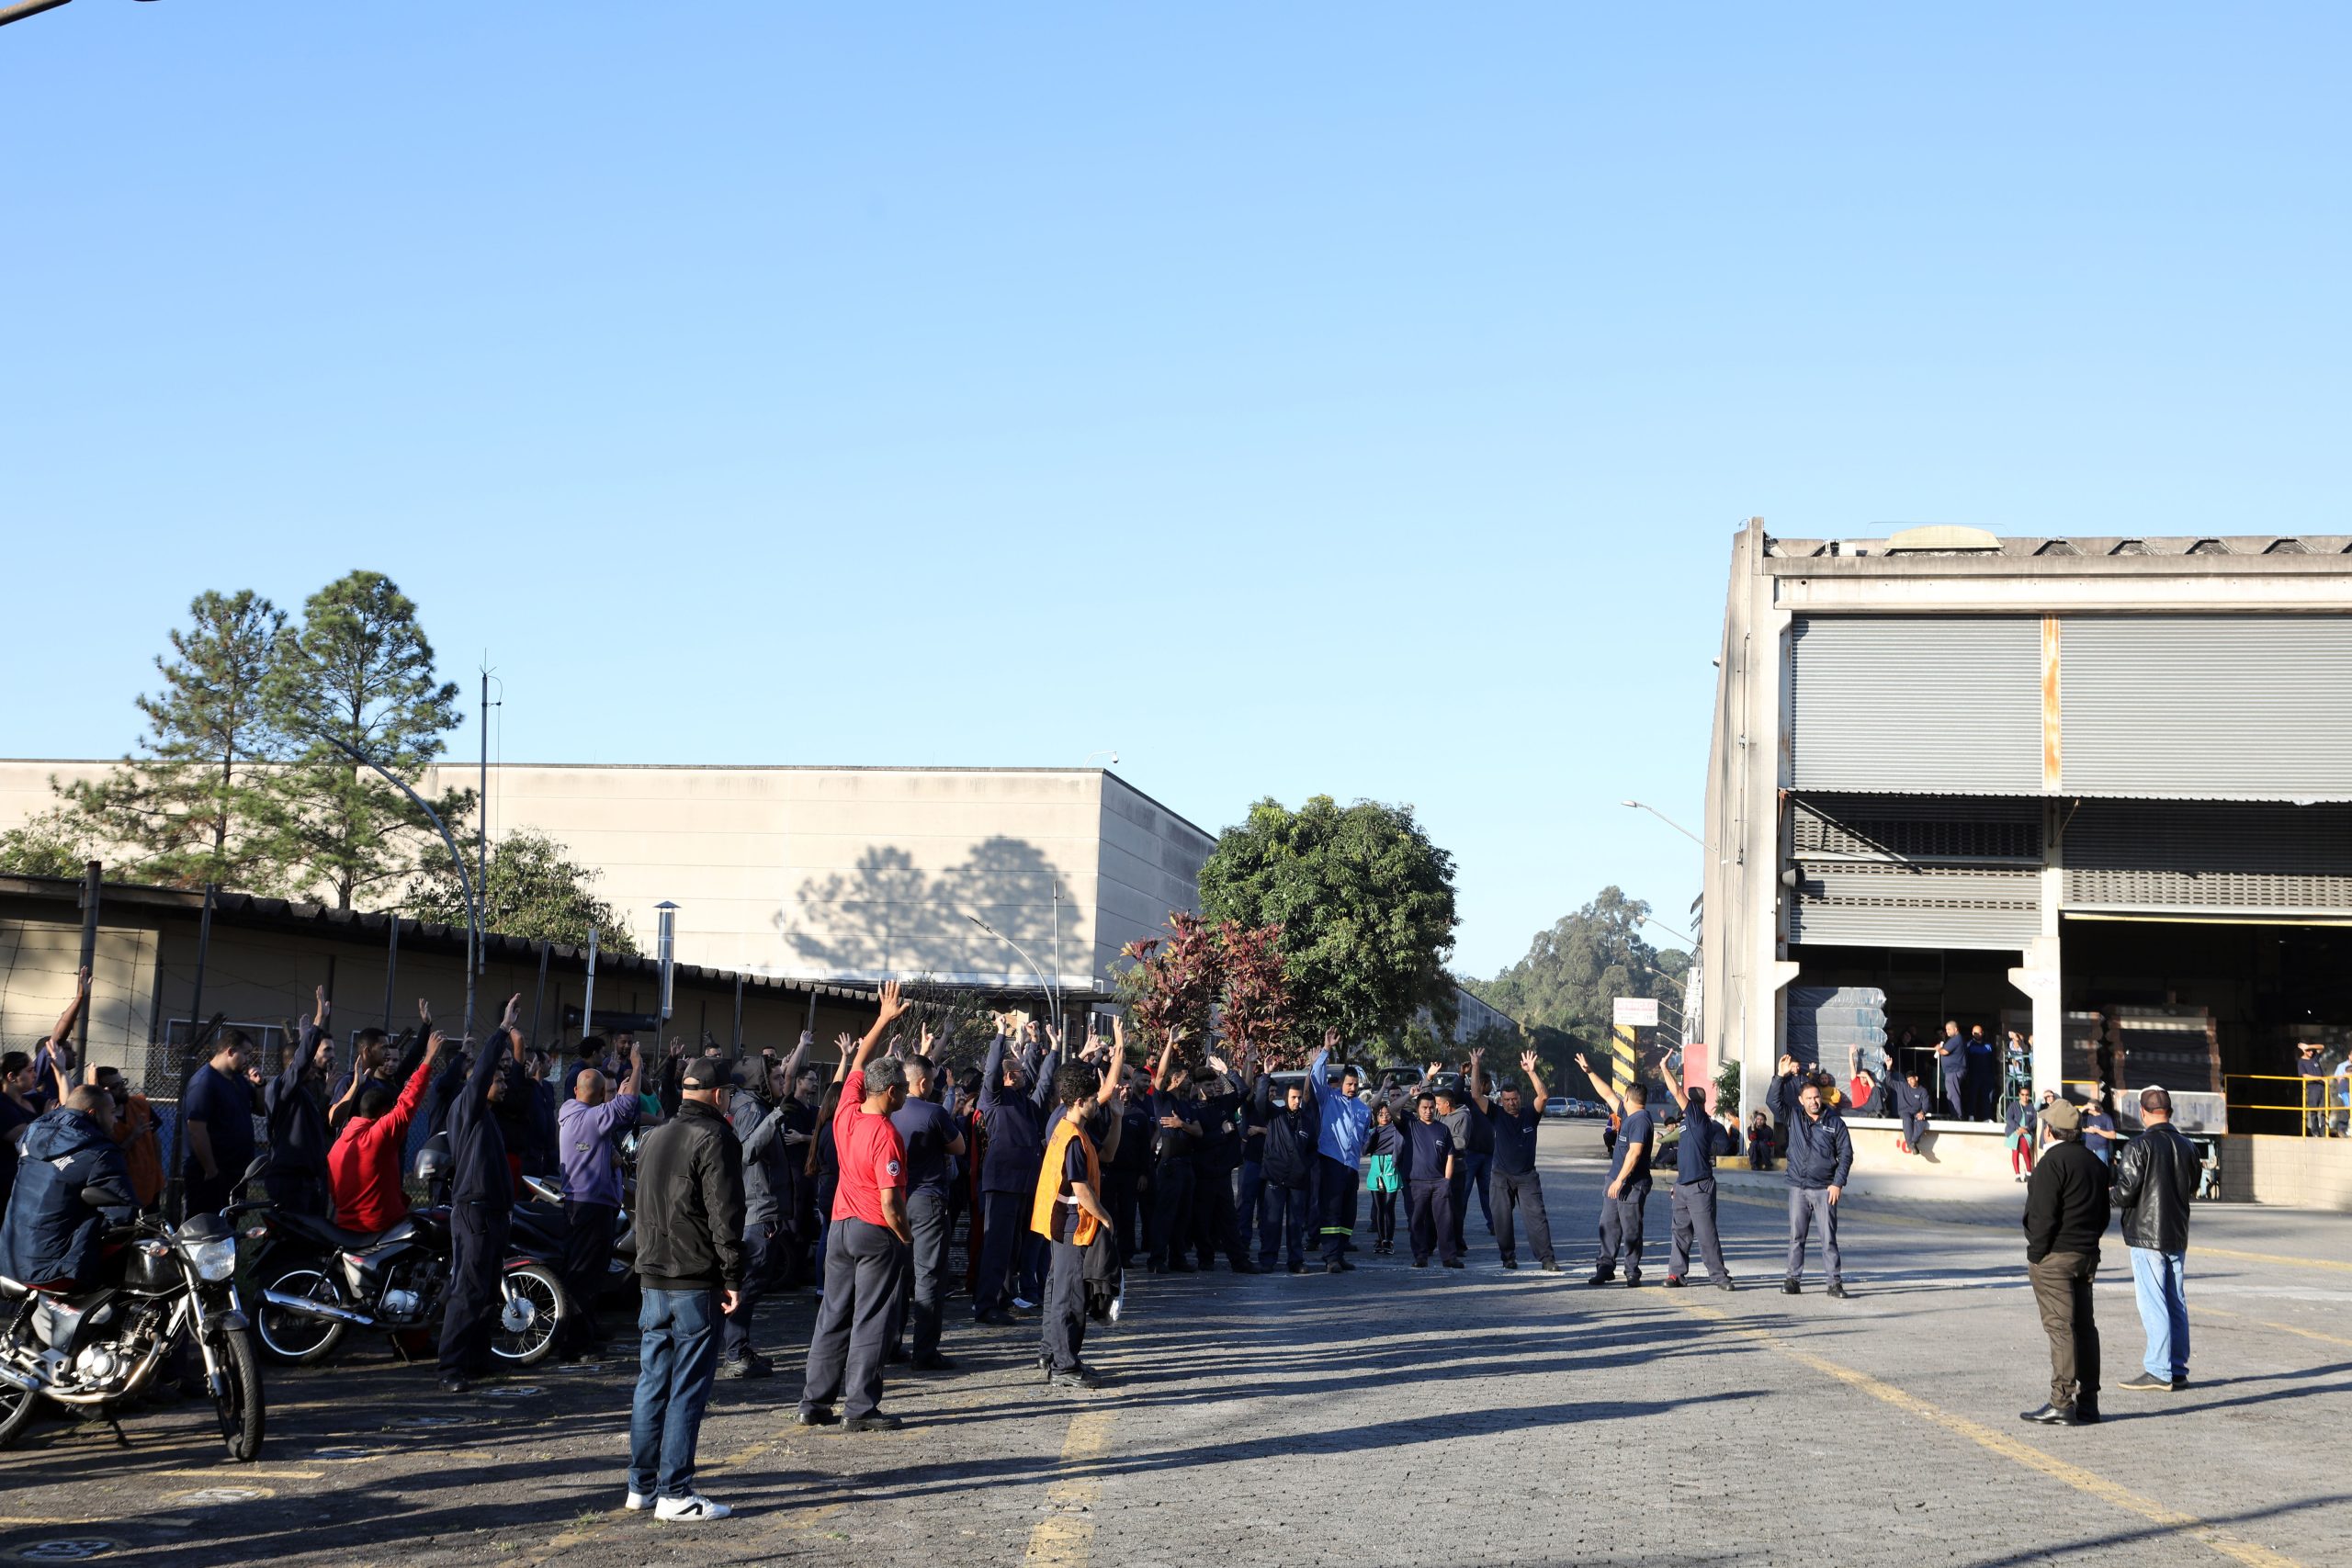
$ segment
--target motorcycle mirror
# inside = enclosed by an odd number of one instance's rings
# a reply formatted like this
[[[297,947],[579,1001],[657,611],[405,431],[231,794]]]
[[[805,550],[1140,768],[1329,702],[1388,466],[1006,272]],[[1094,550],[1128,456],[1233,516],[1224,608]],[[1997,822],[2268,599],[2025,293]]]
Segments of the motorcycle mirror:
[[[255,1156],[246,1168],[240,1181],[248,1183],[259,1178],[271,1163],[271,1157],[266,1152]]]

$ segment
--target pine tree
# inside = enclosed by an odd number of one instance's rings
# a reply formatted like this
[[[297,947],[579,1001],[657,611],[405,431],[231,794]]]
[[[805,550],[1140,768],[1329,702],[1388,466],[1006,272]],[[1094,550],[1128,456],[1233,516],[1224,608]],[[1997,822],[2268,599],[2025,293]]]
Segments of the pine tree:
[[[280,829],[300,865],[304,887],[318,889],[340,909],[354,908],[364,897],[415,874],[423,859],[446,853],[429,822],[402,794],[330,741],[339,740],[414,787],[445,748],[443,737],[459,722],[457,685],[435,681],[435,652],[417,622],[415,606],[389,577],[363,569],[330,584],[306,601],[301,627],[282,638],[269,687],[272,710],[300,749],[277,781]],[[471,808],[472,791],[448,791],[431,804],[453,826]]]
[[[108,847],[125,874],[140,880],[193,888],[210,881],[238,891],[271,894],[282,886],[286,870],[271,798],[270,765],[287,755],[286,739],[273,719],[266,690],[286,617],[266,599],[243,590],[233,593],[202,592],[190,604],[190,626],[170,632],[172,656],[156,658],[164,689],[136,700],[149,725],[137,750],[103,779],[79,782],[62,790],[84,833]]]

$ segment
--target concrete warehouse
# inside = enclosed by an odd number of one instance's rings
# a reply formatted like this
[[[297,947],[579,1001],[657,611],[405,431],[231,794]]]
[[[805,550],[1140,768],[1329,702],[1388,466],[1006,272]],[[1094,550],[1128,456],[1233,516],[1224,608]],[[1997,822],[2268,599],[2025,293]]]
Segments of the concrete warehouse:
[[[2226,1095],[2232,1131],[2293,1133],[2299,1117],[2252,1109],[2295,1096],[2293,1042],[2352,1043],[2352,544],[2346,536],[2010,538],[1944,525],[1844,539],[1779,539],[1753,519],[1734,542],[1711,743],[1704,832],[1703,1037],[1741,1066],[1752,1106],[1784,1046],[1835,1033],[1803,1018],[1807,998],[1882,998],[1884,1036],[1899,1058],[1905,1030],[1928,1042],[1948,1017],[2032,1032],[2037,1088],[2120,1073],[2120,1081]]]

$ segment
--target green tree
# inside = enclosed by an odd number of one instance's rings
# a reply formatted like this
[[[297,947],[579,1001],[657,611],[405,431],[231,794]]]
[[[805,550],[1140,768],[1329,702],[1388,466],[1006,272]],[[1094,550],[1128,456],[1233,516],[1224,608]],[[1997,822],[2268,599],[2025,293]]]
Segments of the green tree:
[[[1591,901],[1535,937],[1526,956],[1488,981],[1465,980],[1464,988],[1527,1025],[1545,1027],[1595,1041],[1608,1038],[1616,997],[1664,997],[1670,1007],[1680,1008],[1680,991],[1668,982],[1680,979],[1689,967],[1687,953],[1651,947],[1640,935],[1649,906],[1611,885]]]
[[[514,829],[489,846],[482,901],[486,930],[502,934],[585,946],[590,927],[596,928],[600,953],[627,955],[639,951],[627,923],[607,902],[594,896],[590,885],[602,874],[568,860],[565,847],[536,829]],[[463,928],[468,917],[459,879],[447,853],[436,844],[426,856],[400,905],[402,915]]]
[[[1458,922],[1451,854],[1431,843],[1408,807],[1360,801],[1342,809],[1330,796],[1315,796],[1295,813],[1269,797],[1253,806],[1244,824],[1226,829],[1200,874],[1201,896],[1207,917],[1255,928],[1277,925],[1301,1032],[1309,1039],[1334,1026],[1353,1043],[1398,1035],[1421,1008],[1429,1009],[1440,1030],[1451,1030],[1457,1012],[1453,983],[1444,968]]]
[[[281,890],[287,870],[269,766],[287,755],[286,739],[272,714],[266,690],[286,618],[269,601],[245,590],[228,594],[207,591],[191,601],[189,626],[169,632],[172,656],[156,658],[164,689],[136,701],[149,726],[137,752],[101,779],[79,781],[63,791],[88,838],[107,845],[129,876],[191,889],[210,881],[239,891],[267,894]]]
[[[77,813],[62,807],[38,815],[18,827],[0,832],[0,873],[32,876],[81,877],[88,860],[100,857]]]
[[[384,574],[362,570],[348,574],[309,598],[300,629],[282,637],[269,688],[273,711],[300,747],[291,764],[278,774],[281,829],[310,886],[326,889],[337,908],[351,909],[362,896],[416,874],[428,855],[446,854],[429,823],[403,795],[330,743],[330,737],[367,756],[413,787],[445,748],[444,736],[458,723],[457,685],[435,681],[434,651],[417,621],[415,605]],[[470,808],[471,792],[458,789],[432,803],[445,822],[455,824]]]

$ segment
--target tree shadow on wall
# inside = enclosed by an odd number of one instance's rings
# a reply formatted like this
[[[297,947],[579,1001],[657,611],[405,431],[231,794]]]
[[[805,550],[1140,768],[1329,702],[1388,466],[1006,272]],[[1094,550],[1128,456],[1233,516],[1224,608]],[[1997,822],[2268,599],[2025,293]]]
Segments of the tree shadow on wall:
[[[1078,908],[1058,869],[1034,843],[998,835],[978,843],[963,863],[934,874],[916,866],[909,851],[893,846],[869,846],[853,869],[804,879],[791,904],[774,912],[771,922],[802,965],[839,978],[867,978],[915,975],[1008,975],[1029,986],[1028,964],[967,918],[977,915],[1025,951],[1048,975],[1090,973],[1091,953],[1076,936]],[[1058,966],[1056,958],[1056,889],[1060,890]]]

